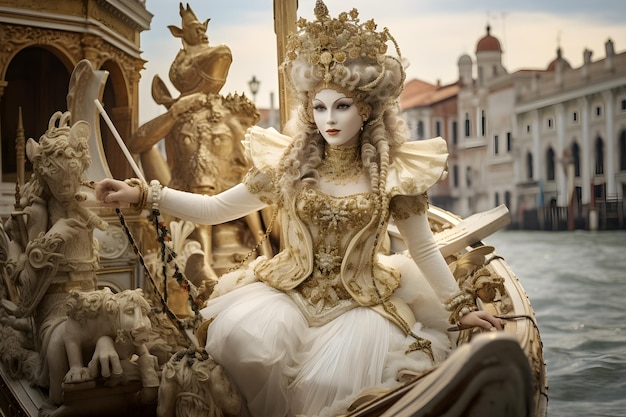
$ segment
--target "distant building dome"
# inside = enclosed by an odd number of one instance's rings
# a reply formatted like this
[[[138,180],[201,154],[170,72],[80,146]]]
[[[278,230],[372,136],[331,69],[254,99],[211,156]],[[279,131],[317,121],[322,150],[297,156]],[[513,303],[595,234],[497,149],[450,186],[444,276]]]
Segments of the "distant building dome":
[[[460,66],[465,65],[471,65],[473,64],[472,59],[468,54],[463,54],[459,59],[457,64]]]
[[[488,25],[486,29],[488,34],[478,41],[476,49],[476,53],[486,51],[493,51],[502,52],[501,46],[499,40],[490,34],[490,26]]]
[[[557,57],[552,61],[551,61],[546,70],[547,71],[555,71],[556,67],[559,62],[561,63],[561,68],[564,68],[571,69],[571,65],[570,64],[567,60],[562,57],[562,52],[560,47],[558,48],[557,49]]]
[[[463,55],[459,57],[458,61],[459,79],[461,86],[467,86],[472,85],[473,81],[472,75],[473,69],[473,62],[471,57],[467,54],[463,54]]]

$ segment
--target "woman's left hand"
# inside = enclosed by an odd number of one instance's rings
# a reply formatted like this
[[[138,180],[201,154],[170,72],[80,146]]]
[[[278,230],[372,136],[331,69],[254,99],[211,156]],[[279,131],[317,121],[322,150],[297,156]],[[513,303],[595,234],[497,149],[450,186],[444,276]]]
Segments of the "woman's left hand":
[[[465,315],[459,319],[460,326],[458,326],[462,328],[473,327],[480,327],[486,330],[491,331],[503,330],[503,324],[502,320],[495,317],[487,311],[478,310],[469,313]]]

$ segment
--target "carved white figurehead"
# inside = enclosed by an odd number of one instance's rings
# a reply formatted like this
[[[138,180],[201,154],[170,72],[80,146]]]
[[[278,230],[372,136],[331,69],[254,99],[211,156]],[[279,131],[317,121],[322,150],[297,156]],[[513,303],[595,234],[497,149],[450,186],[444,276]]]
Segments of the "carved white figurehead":
[[[91,160],[88,144],[90,133],[90,125],[84,121],[79,121],[70,127],[71,112],[56,112],[50,119],[48,129],[38,142],[31,138],[26,142],[26,153],[34,168],[36,175],[45,182],[54,198],[60,202],[75,202],[80,194],[80,190],[83,174],[89,167]]]
[[[94,100],[102,101],[105,84],[109,73],[105,70],[94,70],[90,60],[83,59],[76,66],[71,74],[67,99],[67,105],[74,121],[85,121],[89,127],[88,145],[92,159],[92,162],[85,174],[87,180],[96,181],[112,177],[104,152],[100,129],[100,115],[95,105]]]

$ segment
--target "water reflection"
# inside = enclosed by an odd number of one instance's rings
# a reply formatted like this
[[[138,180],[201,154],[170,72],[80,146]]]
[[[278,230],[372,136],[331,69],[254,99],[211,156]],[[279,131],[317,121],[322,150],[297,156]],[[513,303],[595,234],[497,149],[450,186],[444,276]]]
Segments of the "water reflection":
[[[503,256],[519,278],[531,301],[536,312],[544,346],[544,353],[548,369],[549,396],[548,417],[593,416],[624,416],[626,411],[626,254],[626,231],[602,232],[535,232],[501,231],[486,239],[485,243],[495,246],[498,253]]]

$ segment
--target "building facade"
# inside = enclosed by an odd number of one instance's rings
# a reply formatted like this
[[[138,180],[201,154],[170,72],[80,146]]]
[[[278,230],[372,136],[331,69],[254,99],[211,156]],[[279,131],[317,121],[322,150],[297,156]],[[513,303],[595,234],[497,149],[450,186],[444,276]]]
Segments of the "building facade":
[[[514,226],[533,229],[596,228],[624,228],[624,196],[626,189],[626,53],[616,53],[612,40],[607,40],[603,58],[592,60],[592,51],[583,50],[584,62],[580,68],[572,68],[558,48],[556,58],[544,69],[523,69],[510,74],[502,64],[502,50],[499,40],[488,31],[477,43],[475,60],[467,54],[458,59],[459,78],[457,95],[447,99],[456,102],[456,114],[447,117],[453,127],[447,137],[450,150],[450,175],[444,187],[434,190],[443,207],[464,217],[505,203],[509,209]],[[413,128],[423,122],[432,127],[435,120],[432,115],[436,102],[415,106],[411,96],[416,94],[407,88],[402,103],[407,123]],[[424,137],[435,136],[428,130]],[[440,195],[448,192],[448,199]]]
[[[458,138],[457,105],[457,98],[459,90],[459,84],[443,85],[439,83],[435,85],[415,79],[406,83],[404,90],[400,98],[400,103],[404,111],[404,115],[410,134],[410,140],[420,140],[433,137],[445,137],[451,145],[455,144]],[[454,203],[451,185],[454,178],[449,177],[435,186],[429,193],[430,202],[443,208],[449,207]],[[450,145],[450,161],[456,161],[455,147]]]
[[[145,62],[140,56],[140,33],[148,29],[152,16],[146,9],[144,0],[86,0],[82,1],[4,0],[0,4],[0,134],[1,149],[0,168],[1,204],[3,208],[12,206],[19,165],[23,164],[23,154],[16,151],[16,137],[18,126],[22,126],[24,137],[38,139],[48,129],[48,121],[54,112],[68,110],[66,98],[70,76],[77,63],[87,58],[95,70],[106,70],[108,74],[102,97],[104,107],[122,136],[127,137],[137,128],[138,112],[138,87],[141,70]],[[112,134],[108,129],[102,129],[102,140],[112,174],[119,178],[131,177],[131,171]],[[30,165],[26,163],[26,180]]]

